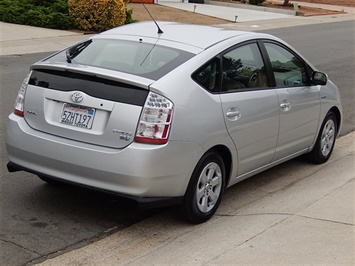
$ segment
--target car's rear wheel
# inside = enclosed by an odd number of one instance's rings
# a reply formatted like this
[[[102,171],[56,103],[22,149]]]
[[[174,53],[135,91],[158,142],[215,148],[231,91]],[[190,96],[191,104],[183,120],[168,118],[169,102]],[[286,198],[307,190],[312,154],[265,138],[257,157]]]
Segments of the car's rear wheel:
[[[329,112],[324,120],[319,134],[314,147],[312,151],[308,154],[308,158],[311,162],[319,164],[325,163],[330,157],[334,147],[337,134],[337,122],[335,114],[333,112]]]
[[[210,151],[201,158],[194,170],[182,205],[182,210],[184,218],[191,222],[196,224],[204,222],[211,218],[216,211],[220,203],[225,186],[225,165],[220,155],[214,151]]]

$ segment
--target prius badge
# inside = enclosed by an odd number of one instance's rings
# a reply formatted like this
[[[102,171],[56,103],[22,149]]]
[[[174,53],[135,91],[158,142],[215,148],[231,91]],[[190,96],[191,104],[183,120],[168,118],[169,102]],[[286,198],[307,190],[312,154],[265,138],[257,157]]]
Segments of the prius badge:
[[[84,98],[84,97],[83,93],[79,92],[74,92],[71,96],[71,100],[76,103],[77,103],[81,102]]]
[[[127,132],[122,130],[117,129],[113,129],[114,134],[115,133],[118,133],[120,135],[120,139],[122,140],[129,141],[132,135],[132,133],[131,132]]]

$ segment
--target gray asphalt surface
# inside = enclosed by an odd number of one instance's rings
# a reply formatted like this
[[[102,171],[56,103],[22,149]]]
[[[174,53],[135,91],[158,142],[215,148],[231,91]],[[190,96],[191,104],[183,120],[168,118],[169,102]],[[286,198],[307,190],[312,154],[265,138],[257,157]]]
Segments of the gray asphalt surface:
[[[0,60],[1,95],[0,134],[1,163],[0,168],[0,265],[20,265],[42,261],[69,251],[74,251],[45,264],[54,265],[113,265],[131,263],[138,265],[145,262],[149,264],[159,263],[232,264],[237,255],[239,263],[276,263],[281,261],[289,263],[333,263],[354,264],[352,234],[354,230],[354,195],[351,191],[354,187],[354,174],[352,139],[342,139],[341,146],[336,148],[334,157],[328,167],[313,167],[300,160],[291,161],[250,179],[228,190],[220,210],[214,220],[205,225],[194,227],[184,224],[178,219],[174,208],[149,212],[140,211],[131,204],[113,196],[70,187],[53,187],[45,184],[33,175],[22,172],[14,174],[8,174],[5,165],[7,161],[4,143],[6,117],[12,110],[13,101],[30,64],[48,53],[22,55],[36,51],[47,51],[59,49],[86,37],[72,33],[47,32],[42,40],[43,29],[34,30],[23,35],[17,32],[16,43],[3,36],[1,53]],[[354,22],[347,16],[341,16],[336,23],[323,23],[333,21],[331,17],[319,19],[283,21],[274,20],[225,25],[239,29],[260,30],[274,34],[288,41],[321,70],[327,72],[340,88],[344,104],[345,123],[342,135],[354,130],[354,29]],[[319,218],[305,221],[293,215],[302,210],[304,216]],[[281,260],[272,251],[284,252],[291,260]],[[334,216],[321,213],[325,207],[334,212]],[[259,211],[265,207],[270,214],[270,219]],[[271,261],[258,260],[258,255],[263,255]],[[290,247],[302,250],[293,254]],[[289,246],[287,239],[293,239],[294,245]],[[224,232],[215,228],[231,228]],[[298,27],[283,28],[291,25],[303,25]],[[275,227],[275,235],[268,229]],[[251,242],[259,236],[260,242]],[[322,224],[323,219],[331,223]],[[243,248],[233,250],[231,246]],[[280,237],[286,235],[286,242]],[[317,246],[313,239],[320,241]],[[282,216],[290,220],[278,219]],[[330,172],[333,167],[337,172]],[[246,259],[255,258],[254,262]],[[310,21],[317,24],[309,25]],[[293,235],[293,230],[299,234]],[[322,235],[329,234],[329,238]]]
[[[344,123],[341,134],[343,135],[355,130],[355,104],[354,100],[355,96],[355,67],[355,29],[354,21],[346,21],[337,23],[317,24],[289,28],[289,30],[281,29],[265,30],[263,31],[279,37],[290,43],[294,47],[298,50],[320,70],[327,73],[332,81],[339,87],[343,103]]]

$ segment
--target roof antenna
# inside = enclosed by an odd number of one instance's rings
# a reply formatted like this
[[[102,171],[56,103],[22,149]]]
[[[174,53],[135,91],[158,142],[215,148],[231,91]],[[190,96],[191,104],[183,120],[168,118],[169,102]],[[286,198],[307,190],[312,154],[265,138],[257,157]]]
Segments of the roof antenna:
[[[158,34],[160,34],[164,33],[159,26],[149,11],[146,7],[144,3],[143,4],[142,0],[141,1],[141,3],[144,7],[152,19],[156,25],[158,29]]]

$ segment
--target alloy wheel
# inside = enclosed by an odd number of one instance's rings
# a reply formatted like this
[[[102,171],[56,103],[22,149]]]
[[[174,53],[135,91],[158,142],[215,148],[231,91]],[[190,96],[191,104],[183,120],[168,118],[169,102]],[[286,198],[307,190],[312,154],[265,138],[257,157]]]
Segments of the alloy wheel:
[[[196,201],[198,208],[202,213],[206,213],[210,211],[214,207],[218,200],[220,196],[222,185],[222,173],[221,169],[217,163],[211,162],[203,169],[198,180],[196,188]]]

